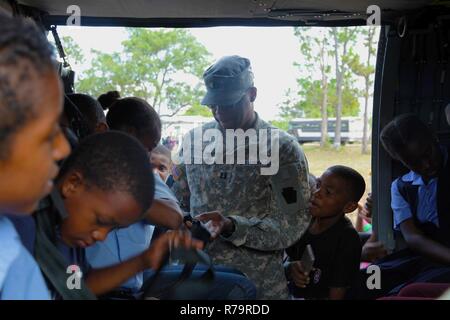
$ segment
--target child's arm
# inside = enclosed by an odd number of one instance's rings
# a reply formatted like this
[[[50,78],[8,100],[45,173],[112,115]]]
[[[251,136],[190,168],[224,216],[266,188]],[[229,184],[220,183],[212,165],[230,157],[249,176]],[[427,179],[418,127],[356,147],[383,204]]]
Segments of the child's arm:
[[[422,254],[427,257],[437,262],[443,263],[450,266],[450,249],[443,245],[435,241],[430,239],[423,234],[415,225],[413,219],[408,219],[400,224],[400,229],[405,240],[409,248]]]
[[[364,206],[358,204],[357,221],[356,219],[355,229],[359,232],[364,232],[364,223],[371,223],[372,211],[372,198],[371,193],[369,193],[365,202]]]
[[[189,234],[184,232],[177,231],[175,232],[169,232],[162,235],[145,251],[141,254],[120,264],[105,268],[93,270],[88,273],[86,279],[86,284],[93,293],[98,296],[109,292],[118,287],[125,282],[131,277],[137,273],[149,268],[154,270],[158,269],[163,262],[165,256],[169,250],[170,246],[178,247],[202,249],[204,243],[191,238]]]
[[[387,250],[384,246],[383,243],[378,241],[377,238],[376,233],[373,231],[369,238],[363,246],[362,248],[361,257],[361,261],[368,262],[373,262],[384,257],[388,254]]]
[[[284,264],[286,278],[293,281],[296,286],[300,288],[305,288],[309,283],[310,282],[309,273],[305,271],[301,263],[301,261],[289,261]]]
[[[171,200],[167,199],[154,199],[151,208],[147,211],[146,216],[146,220],[153,224],[171,229],[178,229],[181,225],[183,221],[183,215],[181,210],[176,201]]]
[[[360,214],[362,207],[359,203],[358,206],[358,212],[356,220],[355,227],[356,231],[361,232],[363,232],[363,219]]]

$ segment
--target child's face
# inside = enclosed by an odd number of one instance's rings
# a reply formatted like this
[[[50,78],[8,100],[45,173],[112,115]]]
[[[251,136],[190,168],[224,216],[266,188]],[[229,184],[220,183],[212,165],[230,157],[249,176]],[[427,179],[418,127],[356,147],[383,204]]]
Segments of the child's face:
[[[151,163],[155,172],[159,174],[159,175],[163,181],[166,181],[169,176],[170,175],[171,163],[170,159],[166,156],[162,154],[155,153],[151,153]]]
[[[426,141],[424,142],[420,142],[412,143],[408,145],[408,149],[403,151],[404,152],[399,153],[400,160],[406,167],[422,176],[423,178],[428,179],[432,178],[438,175],[442,162],[442,157],[437,143],[430,141]]]
[[[330,217],[341,214],[350,212],[356,209],[357,204],[353,202],[349,201],[349,196],[346,190],[348,187],[346,183],[343,179],[329,171],[327,171],[321,175],[317,180],[317,187],[311,198],[310,205],[310,212],[313,217],[320,217],[318,218]]]
[[[128,193],[109,191],[105,191],[93,186],[87,188],[81,175],[75,172],[68,175],[64,180],[61,186],[61,191],[68,216],[62,223],[61,228],[61,236],[63,241],[68,245],[72,247],[86,247],[91,245],[98,241],[103,241],[112,229],[127,226],[138,221],[142,212],[141,208],[133,197]]]
[[[66,157],[70,152],[70,147],[59,126],[59,120],[62,110],[62,88],[56,72],[49,72],[44,75],[29,75],[37,79],[31,80],[34,84],[27,93],[31,96],[30,100],[34,102],[34,110],[37,110],[37,116],[31,119],[12,136],[8,158],[0,163],[0,203],[2,211],[13,214],[28,214],[35,210],[40,199],[44,197],[52,190],[53,180],[56,176],[59,169],[56,162]]]

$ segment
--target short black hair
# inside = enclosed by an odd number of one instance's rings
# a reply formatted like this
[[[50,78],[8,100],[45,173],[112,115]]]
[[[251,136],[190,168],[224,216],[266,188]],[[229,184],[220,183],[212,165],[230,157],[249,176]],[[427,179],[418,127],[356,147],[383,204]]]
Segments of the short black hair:
[[[399,154],[404,150],[406,150],[411,143],[422,142],[428,141],[432,143],[437,143],[437,138],[431,129],[414,114],[409,113],[407,114],[403,114],[396,117],[383,128],[380,134],[380,139],[384,148],[390,155],[393,159],[399,160]]]
[[[128,97],[116,101],[109,109],[107,116],[107,124],[111,129],[123,131],[127,128],[132,128],[136,131],[138,139],[142,139],[145,135],[149,135],[152,137],[160,139],[161,137],[161,121],[156,111],[145,100],[135,97]]]
[[[30,94],[33,87],[35,79],[29,76],[34,73],[39,76],[45,74],[51,70],[56,71],[53,49],[41,31],[33,24],[29,21],[18,18],[13,18],[0,14],[0,24],[1,28],[0,35],[0,161],[8,158],[11,137],[26,123],[37,116],[39,112],[34,108],[35,102]]]
[[[111,105],[120,98],[120,93],[117,91],[109,91],[105,93],[100,95],[97,99],[103,109],[104,110],[108,110]]]
[[[159,154],[160,154],[166,157],[171,161],[171,152],[168,148],[161,144],[158,144],[152,151],[152,153]]]
[[[340,165],[337,165],[330,167],[326,170],[338,176],[342,179],[347,183],[347,188],[351,201],[358,202],[364,194],[366,186],[365,181],[361,174],[352,168],[346,166]]]
[[[89,134],[93,134],[98,123],[102,122],[106,123],[106,117],[100,104],[97,100],[87,94],[75,93],[73,94],[67,94],[67,98],[73,103],[74,103],[80,112],[81,112],[85,119],[89,128]]]
[[[127,134],[115,131],[109,131],[107,132],[94,134],[85,138],[73,152],[64,162],[58,177],[58,180],[63,178],[67,174],[76,170],[79,171],[87,182],[87,186],[94,186],[104,191],[108,191],[124,192],[130,194],[140,206],[143,213],[149,209],[152,203],[154,195],[154,181],[152,170],[148,153],[137,139]]]

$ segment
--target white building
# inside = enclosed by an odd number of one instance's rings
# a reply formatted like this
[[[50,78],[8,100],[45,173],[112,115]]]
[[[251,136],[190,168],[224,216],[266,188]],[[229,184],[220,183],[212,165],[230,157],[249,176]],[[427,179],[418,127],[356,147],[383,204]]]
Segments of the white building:
[[[213,121],[214,119],[213,117],[193,116],[176,116],[172,117],[165,117],[161,119],[162,125],[162,138],[169,136],[177,138],[180,143],[184,135],[194,128],[202,125],[205,123]]]

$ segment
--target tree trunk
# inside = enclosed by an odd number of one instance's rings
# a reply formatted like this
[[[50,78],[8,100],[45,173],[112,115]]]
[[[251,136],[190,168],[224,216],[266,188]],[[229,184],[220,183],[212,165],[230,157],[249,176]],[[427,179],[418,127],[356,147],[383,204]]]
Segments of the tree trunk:
[[[152,107],[157,110],[157,113],[160,114],[161,110],[161,100],[162,90],[165,84],[166,78],[168,72],[168,68],[166,67],[163,72],[161,83],[155,88],[153,104]]]
[[[322,43],[320,54],[320,64],[321,62],[320,68],[322,76],[322,94],[321,115],[322,119],[321,126],[321,137],[320,146],[325,147],[328,142],[328,116],[327,112],[328,100],[328,89],[326,63],[326,54],[327,54],[325,46],[325,38]]]
[[[362,154],[368,154],[369,136],[368,128],[369,130],[368,107],[368,102],[370,91],[370,74],[365,74],[365,97],[364,116],[363,133],[362,150]],[[368,31],[367,41],[368,49],[368,54],[366,63],[366,67],[370,66],[373,47],[372,49],[372,43],[375,31],[372,27]]]
[[[328,98],[328,87],[326,75],[323,78],[322,83],[323,93],[321,109],[322,122],[321,123],[321,139],[320,146],[323,147],[327,145],[328,135],[328,116],[327,112]]]
[[[368,152],[368,107],[369,89],[369,85],[368,80],[370,79],[366,79],[365,97],[364,114],[363,134],[362,149],[362,154],[367,154]]]
[[[339,149],[341,145],[341,125],[342,103],[342,82],[343,70],[342,65],[339,64],[339,44],[337,36],[337,29],[333,28],[335,58],[336,68],[336,92],[337,96],[336,115],[335,127],[334,148]]]
[[[335,131],[334,148],[339,149],[341,145],[341,126],[342,104],[342,72],[339,72],[337,83],[337,97],[338,99],[336,109],[336,114]]]

